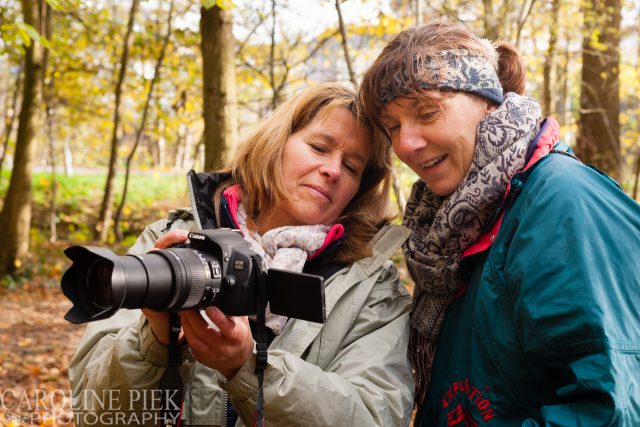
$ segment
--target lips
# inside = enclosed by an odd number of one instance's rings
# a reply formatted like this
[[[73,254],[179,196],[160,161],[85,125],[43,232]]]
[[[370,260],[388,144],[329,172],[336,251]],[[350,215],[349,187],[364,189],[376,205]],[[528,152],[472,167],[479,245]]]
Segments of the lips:
[[[309,188],[318,193],[324,197],[331,203],[332,199],[330,193],[323,188],[318,186],[307,184],[304,185]]]

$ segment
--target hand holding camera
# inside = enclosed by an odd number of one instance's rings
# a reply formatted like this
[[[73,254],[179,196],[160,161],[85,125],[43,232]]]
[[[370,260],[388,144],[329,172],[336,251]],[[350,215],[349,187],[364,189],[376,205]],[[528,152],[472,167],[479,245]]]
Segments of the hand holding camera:
[[[170,343],[170,329],[169,312],[179,313],[182,326],[181,337],[186,337],[195,358],[204,365],[216,369],[229,379],[235,374],[251,355],[254,343],[247,316],[258,312],[258,283],[264,283],[264,303],[270,302],[273,313],[321,323],[326,319],[324,303],[324,285],[322,277],[273,269],[263,271],[259,257],[251,249],[239,232],[227,228],[200,232],[172,231],[161,237],[155,244],[155,250],[143,255],[117,256],[105,248],[76,246],[69,248],[64,252],[75,262],[65,273],[62,280],[63,293],[75,304],[65,317],[74,324],[108,318],[121,308],[140,308],[148,319],[151,329],[159,342],[166,345]],[[200,314],[200,309],[206,309],[207,315],[219,330],[212,328]],[[189,239],[187,247],[175,247]]]
[[[140,310],[142,310],[156,338],[161,344],[166,345],[169,343],[169,313],[166,311],[159,311],[143,308]],[[159,238],[156,242],[154,247],[158,249],[165,249],[175,245],[186,242],[188,238],[188,231],[184,230],[172,230]],[[181,333],[181,340],[183,337],[183,333]]]
[[[247,316],[226,316],[218,307],[210,307],[205,310],[207,316],[219,329],[218,331],[210,327],[198,310],[189,310],[180,312],[180,316],[186,338],[192,353],[197,361],[208,367],[215,369],[228,379],[232,378],[252,354],[254,343]]]
[[[187,341],[196,360],[204,365],[217,370],[228,379],[232,378],[252,353],[254,343],[246,316],[227,316],[215,306],[205,309],[207,315],[219,330],[212,329],[202,317],[199,311],[194,309],[181,312],[180,316],[183,327],[181,338],[186,337]],[[157,311],[143,308],[142,309],[157,340],[164,345],[169,344],[169,313],[165,311]],[[155,248],[164,249],[187,242],[189,233],[185,230],[172,230],[158,239],[155,244]]]

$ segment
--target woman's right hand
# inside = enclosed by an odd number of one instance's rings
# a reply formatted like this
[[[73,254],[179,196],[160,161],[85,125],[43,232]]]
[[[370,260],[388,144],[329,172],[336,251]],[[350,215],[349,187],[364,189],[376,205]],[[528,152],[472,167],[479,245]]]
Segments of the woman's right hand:
[[[169,313],[165,311],[157,311],[143,308],[142,311],[146,317],[153,332],[158,342],[164,345],[168,345],[169,341]],[[188,239],[188,230],[172,230],[159,238],[156,242],[154,248],[159,249],[165,249],[176,244],[183,243]],[[180,339],[182,339],[183,334],[181,330]]]

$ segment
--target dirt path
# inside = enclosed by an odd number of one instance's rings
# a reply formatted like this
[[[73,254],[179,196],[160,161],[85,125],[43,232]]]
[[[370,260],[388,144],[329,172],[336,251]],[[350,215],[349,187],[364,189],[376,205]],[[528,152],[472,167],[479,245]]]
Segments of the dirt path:
[[[58,289],[39,288],[35,290],[24,290],[0,293],[0,425],[5,426],[30,425],[71,425],[70,409],[70,388],[67,376],[67,369],[75,348],[83,333],[84,327],[70,324],[62,318],[71,305]]]

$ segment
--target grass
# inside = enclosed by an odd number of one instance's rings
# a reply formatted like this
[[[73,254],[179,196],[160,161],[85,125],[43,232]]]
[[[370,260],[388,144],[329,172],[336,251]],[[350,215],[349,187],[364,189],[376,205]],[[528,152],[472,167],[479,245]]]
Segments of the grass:
[[[93,239],[92,226],[96,220],[103,195],[107,175],[94,173],[68,176],[61,174],[55,176],[57,184],[56,205],[56,214],[58,242],[50,243],[50,205],[52,177],[50,173],[36,173],[33,178],[33,202],[30,244],[31,256],[24,262],[24,266],[19,275],[0,277],[0,289],[16,289],[47,288],[57,286],[63,271],[68,267],[69,263],[63,253],[65,247],[77,244],[97,244]],[[133,244],[146,225],[156,220],[165,218],[171,209],[188,205],[185,173],[138,173],[131,176],[127,200],[123,214],[122,227],[124,238],[122,242],[103,245],[122,255]],[[398,267],[402,281],[411,290],[412,284],[405,267],[401,250],[392,258]],[[3,172],[0,182],[0,204],[4,198],[10,178],[9,173]],[[123,184],[123,177],[117,177],[115,183],[115,200],[119,202]]]
[[[50,224],[52,177],[50,173],[35,173],[32,182],[33,197],[30,242],[30,255],[19,275],[0,277],[0,288],[11,289],[23,288],[27,285],[40,287],[57,286],[61,273],[66,267],[67,261],[62,252],[65,247],[74,244],[94,244],[92,227],[97,218],[104,191],[106,175],[95,173],[68,175],[56,174],[56,215],[57,243],[50,243]],[[185,173],[137,173],[130,176],[128,195],[122,218],[123,242],[104,245],[119,253],[123,253],[127,247],[131,245],[147,224],[159,219],[165,218],[171,209],[188,205]],[[0,201],[4,201],[11,174],[3,171],[0,183]],[[115,181],[114,212],[116,203],[120,201],[124,181],[124,177],[117,177]]]
[[[125,206],[123,210],[123,221],[122,226],[125,236],[138,234],[148,222],[165,217],[168,210],[174,207],[183,206],[187,203],[186,190],[186,179],[183,174],[169,173],[140,173],[131,176]],[[59,238],[68,240],[87,241],[92,239],[91,226],[96,220],[103,197],[106,178],[104,174],[91,173],[68,176],[61,174],[55,175],[56,187],[56,219],[58,226]],[[51,173],[35,173],[32,180],[33,198],[32,228],[36,234],[48,233],[50,217],[52,182]],[[117,176],[114,185],[114,210],[121,197],[125,177]],[[9,182],[9,175],[4,172],[0,184],[0,199],[4,199]]]

